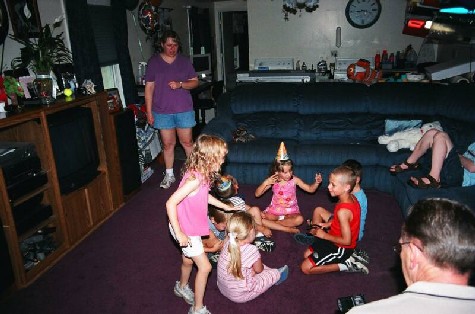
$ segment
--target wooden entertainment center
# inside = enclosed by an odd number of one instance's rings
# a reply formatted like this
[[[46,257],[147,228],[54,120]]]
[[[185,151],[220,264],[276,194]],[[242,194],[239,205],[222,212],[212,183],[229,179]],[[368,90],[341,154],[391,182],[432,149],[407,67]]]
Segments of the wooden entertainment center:
[[[122,191],[120,170],[114,130],[112,115],[109,111],[105,91],[94,95],[82,96],[69,100],[58,100],[52,105],[24,109],[18,113],[8,113],[6,118],[0,119],[0,142],[24,142],[33,143],[43,170],[46,174],[47,182],[41,186],[13,201],[9,196],[3,172],[0,167],[0,214],[15,281],[8,290],[14,290],[28,285],[53,265],[114,213],[124,202]],[[61,193],[47,118],[50,115],[74,107],[86,107],[91,109],[99,159],[99,164],[95,178],[85,185],[67,194]],[[13,208],[22,204],[33,198],[40,196],[42,205],[51,206],[52,216],[35,223],[33,228],[18,234],[14,217]],[[55,247],[27,267],[23,247],[27,244],[47,237]]]

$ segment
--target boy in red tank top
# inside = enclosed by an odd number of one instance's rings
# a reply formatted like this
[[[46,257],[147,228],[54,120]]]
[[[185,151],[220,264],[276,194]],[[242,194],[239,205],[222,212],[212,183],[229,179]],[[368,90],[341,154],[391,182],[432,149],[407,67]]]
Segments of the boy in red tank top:
[[[306,250],[304,254],[304,258],[301,264],[301,269],[304,274],[318,274],[339,271],[360,272],[367,273],[369,272],[366,266],[351,256],[355,248],[359,233],[360,221],[360,206],[356,198],[351,192],[356,183],[356,175],[354,171],[348,167],[344,166],[339,166],[332,171],[329,177],[329,182],[328,189],[332,197],[337,197],[338,201],[335,207],[333,214],[324,208],[320,207],[315,208],[312,219],[313,226],[316,227],[310,231],[315,237],[314,241]]]

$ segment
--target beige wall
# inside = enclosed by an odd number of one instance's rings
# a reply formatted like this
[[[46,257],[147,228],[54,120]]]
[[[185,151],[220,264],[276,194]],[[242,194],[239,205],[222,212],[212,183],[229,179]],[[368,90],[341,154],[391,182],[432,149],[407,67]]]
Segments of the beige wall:
[[[237,11],[248,10],[250,47],[249,56],[251,69],[255,58],[270,57],[292,57],[296,60],[305,61],[309,66],[319,61],[320,57],[324,57],[328,62],[332,61],[330,54],[331,50],[337,50],[339,57],[358,57],[374,56],[376,50],[386,49],[390,52],[403,49],[410,44],[418,51],[424,39],[402,34],[406,0],[381,0],[383,10],[379,21],[370,28],[361,30],[352,27],[347,23],[344,13],[347,0],[320,0],[320,7],[313,13],[302,12],[301,16],[297,15],[289,15],[289,21],[284,21],[281,0],[241,0],[219,1],[212,5],[205,4],[198,0],[163,0],[161,6],[165,8],[172,8],[173,27],[180,35],[184,43],[186,53],[188,33],[187,28],[187,18],[185,5],[210,6],[213,13],[214,23],[211,29],[220,28],[217,21],[218,11]],[[129,31],[129,48],[134,71],[137,71],[138,62],[147,61],[153,53],[152,43],[146,40],[145,34],[140,27],[137,18],[137,9],[127,12],[127,16]],[[64,12],[61,0],[39,0],[38,3],[42,24],[51,22]],[[20,45],[8,38],[5,43],[4,64],[4,69],[9,67],[11,59],[19,55]],[[342,44],[340,48],[335,47],[335,33],[338,26],[342,27]],[[215,37],[215,43],[219,50],[219,34],[209,34]],[[221,77],[220,70],[220,62],[218,57],[218,77]]]
[[[289,16],[289,21],[284,20],[282,12],[282,1],[276,0],[247,0],[248,10],[250,45],[250,68],[252,68],[255,58],[270,57],[293,57],[294,61],[299,60],[305,61],[307,65],[316,64],[322,56],[328,62],[335,60],[331,57],[331,50],[337,50],[338,56],[356,58],[374,56],[377,50],[387,49],[389,53],[404,49],[409,43],[418,51],[423,40],[419,38],[402,34],[406,4],[406,0],[381,0],[382,12],[378,22],[370,28],[364,29],[353,28],[345,19],[345,7],[349,0],[320,0],[319,8],[311,13],[304,12]],[[337,48],[335,44],[336,30],[337,26],[341,27],[341,47]]]

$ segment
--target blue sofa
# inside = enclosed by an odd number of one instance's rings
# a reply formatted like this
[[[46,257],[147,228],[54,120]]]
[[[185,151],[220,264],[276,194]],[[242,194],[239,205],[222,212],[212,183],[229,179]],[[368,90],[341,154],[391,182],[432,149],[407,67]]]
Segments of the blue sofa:
[[[368,189],[372,188],[394,194],[405,215],[409,206],[421,197],[430,196],[446,197],[462,201],[475,209],[475,187],[459,187],[434,190],[420,190],[407,186],[405,175],[391,176],[388,170],[390,165],[404,161],[409,154],[410,150],[400,150],[394,153],[387,151],[386,146],[377,143],[378,136],[385,133],[385,119],[402,120],[420,119],[424,122],[440,121],[445,131],[449,133],[459,151],[464,152],[469,144],[475,141],[475,84],[457,84],[447,85],[427,83],[379,83],[369,86],[363,84],[342,82],[300,84],[292,83],[262,83],[241,85],[221,96],[218,102],[218,116],[210,121],[202,132],[222,136],[229,144],[229,153],[223,170],[235,176],[240,183],[259,184],[268,176],[270,164],[275,156],[280,142],[284,141],[288,152],[295,165],[294,173],[307,182],[311,182],[316,172],[322,172],[326,187],[329,172],[347,159],[357,159],[363,166],[362,187]],[[255,140],[245,143],[233,143],[232,132],[242,126],[255,136]]]

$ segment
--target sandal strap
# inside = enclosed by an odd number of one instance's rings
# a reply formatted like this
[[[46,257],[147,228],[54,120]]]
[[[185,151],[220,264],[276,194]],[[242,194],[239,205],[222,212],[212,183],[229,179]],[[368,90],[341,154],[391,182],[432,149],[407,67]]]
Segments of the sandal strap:
[[[419,165],[417,162],[411,163],[410,164],[407,160],[402,163],[404,164],[408,167],[407,170],[412,169],[417,169]]]
[[[418,183],[414,183],[410,178],[409,183],[409,184],[413,186],[413,187],[425,189],[428,188],[439,188],[441,185],[439,181],[438,181],[433,177],[429,174],[425,175],[427,176],[415,177],[414,178],[417,182]],[[423,180],[425,177],[429,182],[430,183],[425,183]]]
[[[429,174],[427,174],[426,178],[429,180],[430,184],[434,185],[432,186],[439,185],[440,185],[440,182],[438,181],[433,177]]]

